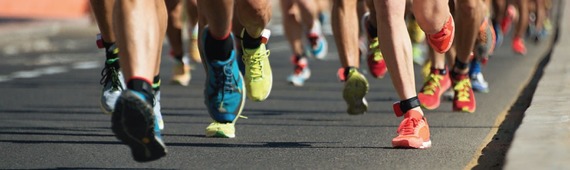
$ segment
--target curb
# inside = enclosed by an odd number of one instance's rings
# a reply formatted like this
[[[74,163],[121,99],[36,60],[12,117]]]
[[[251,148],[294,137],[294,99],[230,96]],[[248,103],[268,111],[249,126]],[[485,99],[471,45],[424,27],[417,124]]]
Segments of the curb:
[[[570,130],[570,106],[567,104],[570,99],[570,59],[567,55],[570,51],[570,33],[567,31],[570,30],[570,13],[564,12],[559,20],[560,24],[557,40],[551,55],[549,63],[544,70],[544,74],[537,87],[530,105],[526,112],[521,124],[515,134],[511,147],[507,153],[505,169],[570,169]],[[562,5],[560,5],[561,10],[570,9],[570,3],[561,0]]]

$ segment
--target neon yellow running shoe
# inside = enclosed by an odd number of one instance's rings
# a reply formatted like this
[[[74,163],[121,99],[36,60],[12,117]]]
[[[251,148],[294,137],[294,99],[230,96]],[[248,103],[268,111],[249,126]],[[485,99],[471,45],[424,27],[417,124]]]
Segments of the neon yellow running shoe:
[[[233,123],[221,123],[214,121],[206,128],[206,137],[211,137],[230,138],[235,138],[235,124]]]
[[[269,59],[270,51],[266,47],[266,43],[268,39],[270,34],[269,30],[266,29],[262,31],[262,42],[260,46],[255,49],[251,49],[243,48],[243,54],[242,58],[244,62],[245,68],[245,82],[247,95],[250,100],[257,101],[263,101],[269,96],[272,86],[272,72]],[[243,38],[245,32],[245,28],[241,34]]]
[[[364,98],[367,93],[369,89],[369,85],[367,79],[355,68],[351,68],[348,70],[348,74],[346,74],[346,79],[345,86],[343,90],[343,97],[348,106],[347,113],[351,115],[358,115],[366,113],[368,107],[366,99]]]
[[[408,19],[407,22],[407,28],[412,42],[415,43],[420,43],[424,41],[425,39],[425,33],[424,33],[415,19]]]

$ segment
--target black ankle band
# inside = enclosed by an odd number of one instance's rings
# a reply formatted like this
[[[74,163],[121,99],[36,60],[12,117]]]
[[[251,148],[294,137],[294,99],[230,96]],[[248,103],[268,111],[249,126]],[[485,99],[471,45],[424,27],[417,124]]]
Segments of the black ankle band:
[[[438,74],[441,75],[446,75],[447,73],[447,69],[440,69],[433,67],[431,67],[432,72],[434,72],[435,74],[436,70]]]
[[[454,66],[454,67],[459,69],[460,70],[464,70],[468,68],[469,67],[469,63],[464,63],[456,59]]]
[[[146,81],[142,79],[139,79],[135,78],[130,80],[127,82],[127,88],[134,91],[141,92],[145,97],[147,101],[148,102],[154,106],[154,97],[153,92],[152,85],[150,84]]]
[[[242,39],[243,44],[242,45],[243,47],[249,49],[253,49],[257,48],[261,45],[262,41],[262,37],[254,38],[250,36],[247,32],[247,31],[244,30],[243,36]]]
[[[420,106],[420,102],[417,97],[417,96],[404,100],[400,101],[399,104],[400,108],[403,113],[407,113],[408,111],[412,109]]]

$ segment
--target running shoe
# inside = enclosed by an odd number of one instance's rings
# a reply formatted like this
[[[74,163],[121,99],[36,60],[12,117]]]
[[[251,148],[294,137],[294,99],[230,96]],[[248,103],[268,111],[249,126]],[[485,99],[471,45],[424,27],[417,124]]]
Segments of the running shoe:
[[[407,20],[407,28],[410,38],[410,39],[412,42],[413,43],[420,43],[424,41],[425,39],[425,34],[415,19],[416,18],[412,18]]]
[[[130,147],[134,160],[141,162],[146,162],[156,160],[166,155],[167,152],[166,147],[161,137],[160,130],[157,124],[151,102],[148,101],[142,93],[131,90],[124,90],[118,98],[112,118],[112,130],[117,138]]]
[[[311,47],[311,54],[317,59],[322,60],[326,58],[326,56],[328,48],[328,44],[325,37],[322,32],[320,22],[316,21],[315,21],[313,25],[315,25],[313,27],[307,35],[308,40]]]
[[[501,29],[502,33],[506,35],[509,32],[513,22],[513,19],[516,17],[517,13],[516,7],[513,6],[515,5],[509,4],[506,11],[506,16],[503,17],[500,22]]]
[[[262,42],[258,48],[252,49],[242,48],[243,52],[242,59],[245,65],[245,83],[248,99],[255,101],[264,101],[269,95],[271,91],[273,79],[272,78],[272,72],[269,59],[270,51],[266,48],[266,44],[268,40],[270,35],[270,31],[266,28],[262,33]],[[241,37],[245,34],[245,29],[242,30]]]
[[[421,90],[418,95],[418,100],[419,98],[422,107],[429,110],[433,110],[439,107],[441,100],[441,96],[446,90],[450,88],[451,84],[451,81],[448,74],[446,69],[438,69],[432,68]]]
[[[214,121],[206,128],[206,132],[205,132],[207,137],[211,137],[228,138],[235,138],[235,124],[230,122],[231,123],[222,123]]]
[[[192,60],[197,63],[201,63],[202,62],[199,49],[198,46],[198,37],[199,29],[197,24],[196,24],[193,29],[192,34],[190,39],[189,48],[189,53]]]
[[[487,18],[485,18],[479,29],[479,31],[477,39],[475,51],[474,55],[477,56],[478,59],[484,63],[488,61],[489,57],[494,51],[496,39],[494,30],[489,21]]]
[[[106,50],[106,55],[114,57],[107,57],[110,58],[105,61],[104,67],[101,72],[102,79],[101,77],[100,83],[103,87],[101,93],[100,103],[103,112],[107,114],[111,114],[115,108],[115,104],[123,89],[126,89],[122,74],[120,71],[119,61],[118,54],[119,51],[115,44],[113,45]],[[97,37],[97,42],[98,48],[105,48],[103,45],[103,41],[100,34]]]
[[[367,102],[365,96],[369,89],[369,85],[367,79],[355,68],[351,68],[347,70],[345,68],[341,68],[339,72],[340,73],[342,72],[345,78],[345,85],[343,91],[343,97],[348,106],[347,113],[351,115],[358,115],[366,113],[368,108]]]
[[[305,81],[309,79],[311,75],[311,72],[308,66],[308,62],[307,57],[297,56],[292,56],[291,59],[294,66],[294,72],[287,79],[288,82],[295,86],[303,86]]]
[[[163,118],[161,112],[161,106],[160,102],[161,98],[161,94],[160,90],[154,90],[154,104],[153,109],[156,121],[157,121],[157,126],[158,126],[160,130],[164,130],[164,123]],[[158,84],[153,84],[153,89],[158,89],[157,86],[160,86],[160,82],[156,83]]]
[[[383,78],[387,72],[387,66],[379,47],[379,43],[378,38],[375,38],[370,41],[367,57],[367,61],[368,67],[372,75],[376,78]]]
[[[392,146],[396,148],[406,148],[425,149],[431,147],[432,144],[430,138],[430,133],[429,126],[426,118],[422,114],[417,111],[413,110],[408,110],[404,115],[404,120],[400,124],[397,130],[398,136],[392,139]],[[397,114],[398,117],[403,116]],[[398,102],[393,105],[399,104]]]
[[[206,97],[205,104],[208,109],[208,111],[214,122],[225,123],[231,123],[232,127],[241,113],[245,103],[246,90],[244,87],[244,80],[238,67],[236,51],[232,50],[229,59],[224,61],[216,60],[207,60],[214,57],[203,56],[207,59],[204,62],[207,72],[207,78],[205,84],[204,96]],[[213,128],[207,128],[206,137],[218,137],[210,135],[219,133],[208,131]],[[209,34],[204,33],[201,42],[203,43],[201,47],[208,48],[203,44]],[[226,134],[226,136],[219,136],[222,137],[231,137],[236,135],[234,134]],[[208,28],[205,28],[205,32],[208,32]],[[229,37],[233,39],[233,34]]]
[[[455,29],[454,21],[452,16],[450,14],[450,16],[442,29],[438,33],[432,34],[428,34],[427,37],[429,45],[437,52],[440,53],[444,53],[448,51],[451,47],[454,39]]]
[[[364,29],[365,30],[368,42],[367,57],[367,62],[369,70],[373,77],[378,78],[383,78],[387,72],[387,66],[379,47],[379,42],[378,37],[372,37],[367,28],[368,21],[369,13],[366,13],[362,18],[361,24]]]
[[[184,56],[183,55],[182,60],[174,59],[174,65],[172,69],[172,78],[171,83],[174,84],[184,86],[188,86],[191,79],[191,74],[190,70],[191,70],[188,57]]]
[[[481,71],[481,63],[475,60],[473,60],[470,65],[469,76],[471,80],[473,90],[476,92],[488,93],[489,91],[489,86],[487,82],[485,80]]]
[[[412,43],[412,48],[413,62],[417,65],[422,66],[420,65],[425,65],[428,60],[427,54],[426,56],[425,53],[427,50],[426,44],[422,42],[420,43]]]
[[[475,112],[476,108],[476,102],[470,79],[468,75],[466,74],[463,75],[459,74],[461,75],[456,75],[452,78],[453,84],[454,93],[453,106],[453,111],[467,112],[471,113]]]
[[[514,52],[518,54],[525,55],[527,51],[524,41],[521,37],[514,37],[513,40],[512,48]]]

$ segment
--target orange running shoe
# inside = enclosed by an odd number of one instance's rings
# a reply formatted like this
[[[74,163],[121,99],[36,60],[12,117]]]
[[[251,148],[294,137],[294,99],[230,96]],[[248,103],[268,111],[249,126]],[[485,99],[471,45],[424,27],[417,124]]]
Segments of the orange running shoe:
[[[425,149],[431,147],[430,133],[428,124],[426,118],[422,114],[417,111],[413,110],[408,110],[404,116],[404,120],[400,124],[397,131],[398,136],[392,139],[392,146],[396,148],[406,148]],[[396,114],[399,117],[403,115],[400,115]],[[393,105],[400,105],[397,103]]]
[[[525,46],[524,42],[521,37],[515,37],[514,36],[513,41],[512,47],[514,52],[518,54],[525,55],[527,51],[526,47]]]
[[[475,112],[476,106],[476,102],[474,94],[470,80],[468,74],[459,74],[454,76],[453,77],[454,94],[453,105],[453,111],[467,112],[471,113]]]
[[[440,103],[441,96],[445,91],[451,87],[451,81],[448,74],[446,69],[438,69],[432,68],[429,75],[427,77],[422,89],[419,93],[418,98],[421,102],[422,107],[429,110],[433,110],[439,107]]]
[[[454,21],[452,16],[450,14],[450,16],[446,22],[443,27],[438,33],[432,34],[427,34],[428,40],[429,45],[437,52],[440,53],[444,53],[448,51],[451,47],[454,39],[455,30],[455,26]]]

